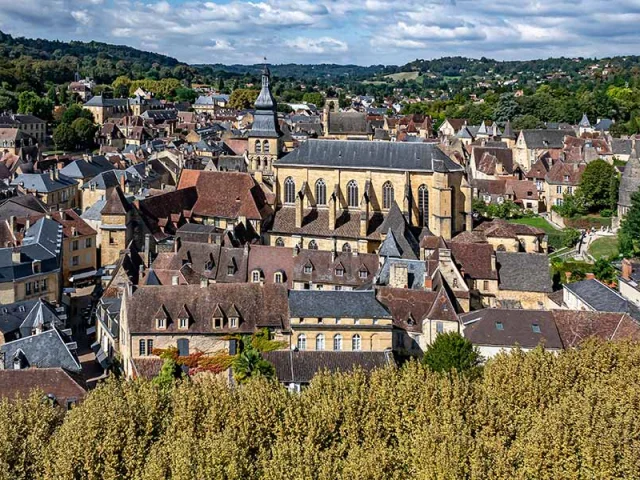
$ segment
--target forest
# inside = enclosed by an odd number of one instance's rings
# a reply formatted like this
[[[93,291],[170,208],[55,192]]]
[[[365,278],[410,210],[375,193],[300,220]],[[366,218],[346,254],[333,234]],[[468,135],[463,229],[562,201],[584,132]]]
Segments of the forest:
[[[127,382],[110,379],[91,392],[83,403],[66,413],[35,394],[27,401],[0,401],[0,480],[45,479],[193,479],[214,478],[237,479],[515,479],[609,479],[640,478],[640,415],[640,344],[588,341],[579,347],[556,355],[539,348],[529,353],[518,351],[496,356],[476,374],[436,373],[413,360],[399,368],[389,367],[366,375],[362,372],[322,374],[300,393],[290,393],[275,382],[258,377],[232,389],[221,379],[206,374],[168,384],[139,380]]]

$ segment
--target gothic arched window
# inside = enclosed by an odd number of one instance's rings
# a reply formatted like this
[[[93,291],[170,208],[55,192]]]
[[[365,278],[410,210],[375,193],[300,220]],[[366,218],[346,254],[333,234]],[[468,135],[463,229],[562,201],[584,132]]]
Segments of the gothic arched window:
[[[389,209],[393,203],[394,199],[394,188],[390,181],[386,181],[383,186],[383,209]]]
[[[315,240],[311,240],[308,245],[308,249],[313,250],[317,250],[318,248],[318,246]]]
[[[284,247],[285,245],[284,240],[280,237],[279,236],[276,240],[275,245],[277,247]]]
[[[315,189],[316,203],[318,205],[326,205],[326,185],[324,180],[323,179],[319,179],[316,183]]]
[[[295,183],[292,177],[286,177],[284,184],[285,193],[284,191],[284,203],[295,203]]]
[[[353,208],[357,208],[359,204],[358,185],[355,180],[348,181],[347,188],[348,206]]]
[[[419,221],[419,225],[428,227],[429,223],[429,198],[428,187],[423,184],[418,189],[418,199]]]
[[[267,154],[271,153],[270,152],[270,146],[268,141],[266,140],[264,140],[263,143],[263,152]]]

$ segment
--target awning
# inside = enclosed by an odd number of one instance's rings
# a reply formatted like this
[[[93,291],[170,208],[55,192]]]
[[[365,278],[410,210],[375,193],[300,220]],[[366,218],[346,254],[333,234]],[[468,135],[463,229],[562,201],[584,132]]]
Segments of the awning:
[[[69,278],[70,282],[73,282],[89,278],[94,277],[98,274],[97,270],[90,270],[90,271],[78,273],[73,275]]]
[[[87,328],[86,333],[88,335],[92,335],[96,333],[96,327],[94,326],[90,326],[92,327]]]

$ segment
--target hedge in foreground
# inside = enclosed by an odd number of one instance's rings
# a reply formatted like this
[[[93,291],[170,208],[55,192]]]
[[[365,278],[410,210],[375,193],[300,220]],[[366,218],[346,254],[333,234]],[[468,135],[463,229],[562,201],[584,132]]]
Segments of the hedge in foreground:
[[[368,377],[361,373],[318,376],[302,394],[290,394],[277,384],[263,380],[252,381],[236,389],[229,389],[222,381],[208,377],[178,383],[173,389],[161,389],[149,382],[106,382],[66,416],[34,398],[19,404],[0,403],[0,479],[230,479],[466,479],[513,479],[640,478],[640,344],[589,343],[579,350],[553,355],[540,350],[499,356],[487,364],[482,375],[474,377],[436,374],[414,362],[400,369],[379,370]]]

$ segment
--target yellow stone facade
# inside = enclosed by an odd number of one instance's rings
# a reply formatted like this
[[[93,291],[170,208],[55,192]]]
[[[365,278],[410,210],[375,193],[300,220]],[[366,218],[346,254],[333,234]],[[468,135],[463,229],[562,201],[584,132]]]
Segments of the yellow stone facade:
[[[290,318],[292,333],[290,340],[290,348],[300,347],[300,337],[305,336],[305,346],[304,350],[309,351],[325,350],[326,351],[334,351],[334,341],[338,334],[341,338],[339,351],[353,351],[358,342],[354,342],[354,337],[359,336],[359,351],[367,351],[371,352],[382,351],[392,348],[393,337],[392,332],[392,320],[388,318],[379,319],[363,318],[323,318],[321,324],[318,318]],[[323,335],[324,348],[315,348],[319,346],[318,335]]]

